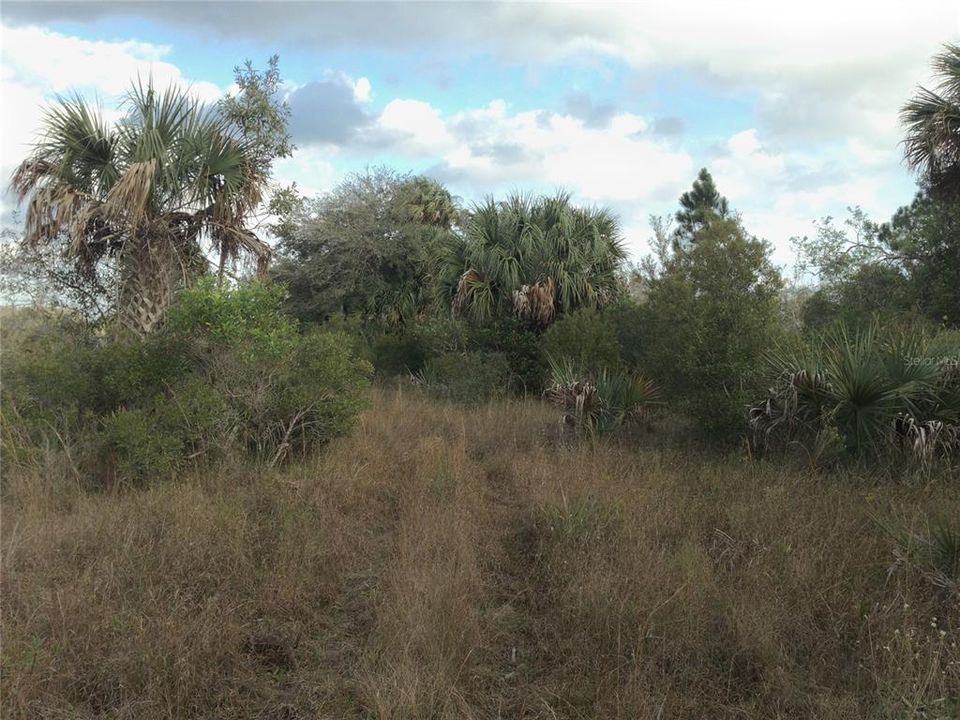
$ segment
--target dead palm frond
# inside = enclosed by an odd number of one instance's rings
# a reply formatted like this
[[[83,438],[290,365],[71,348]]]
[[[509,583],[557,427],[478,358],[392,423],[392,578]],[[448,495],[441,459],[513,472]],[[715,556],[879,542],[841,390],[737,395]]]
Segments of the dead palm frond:
[[[548,277],[544,280],[536,282],[531,285],[523,285],[513,293],[513,301],[514,311],[518,317],[536,327],[543,328],[549,325],[553,320],[556,313],[556,285],[552,278]]]

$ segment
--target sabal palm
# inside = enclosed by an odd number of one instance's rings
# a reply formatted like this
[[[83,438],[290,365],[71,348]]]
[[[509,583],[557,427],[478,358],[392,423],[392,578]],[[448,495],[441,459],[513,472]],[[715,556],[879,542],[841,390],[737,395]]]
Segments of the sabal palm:
[[[901,119],[907,133],[904,143],[906,160],[924,179],[931,189],[955,198],[960,192],[960,44],[948,44],[941,53],[933,57],[932,66],[938,77],[936,92],[923,87],[918,88],[917,94],[901,109]]]
[[[583,306],[603,306],[615,297],[619,281],[619,270],[625,254],[616,218],[605,209],[574,207],[568,194],[561,193],[553,197],[534,198],[517,193],[498,203],[491,199],[474,209],[467,224],[465,238],[448,252],[446,277],[455,312],[483,321],[512,312],[535,326],[543,327],[551,323],[558,312],[568,312]]]
[[[415,223],[448,229],[458,221],[458,211],[456,201],[449,191],[437,182],[425,177],[414,177],[406,183],[403,189],[404,196],[403,200],[411,221]]]
[[[178,286],[193,280],[205,266],[204,242],[220,253],[221,264],[248,251],[263,269],[269,258],[269,248],[245,226],[250,213],[259,203],[267,180],[257,170],[249,149],[214,110],[199,103],[184,90],[173,88],[160,92],[138,83],[125,95],[123,119],[109,126],[99,110],[78,97],[60,99],[46,114],[41,138],[14,174],[13,185],[21,201],[27,200],[25,242],[35,245],[62,244],[66,255],[76,260],[78,271],[88,270],[106,258],[113,258],[119,267],[118,320],[139,335],[153,330],[162,320]]]

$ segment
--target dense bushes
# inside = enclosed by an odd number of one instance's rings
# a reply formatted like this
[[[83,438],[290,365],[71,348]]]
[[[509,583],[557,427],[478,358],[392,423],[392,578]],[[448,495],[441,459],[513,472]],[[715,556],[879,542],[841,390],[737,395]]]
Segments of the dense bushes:
[[[415,382],[434,396],[465,402],[475,402],[504,396],[509,390],[510,368],[506,358],[502,354],[493,352],[457,352],[444,354],[428,361],[420,372],[415,377]]]
[[[498,357],[498,373],[483,375],[497,384],[483,391],[482,396],[510,391],[519,394],[538,393],[542,390],[546,363],[539,336],[517,320],[503,320],[482,324],[447,318],[438,318],[402,330],[377,333],[363,336],[361,342],[378,376],[385,379],[401,376],[417,375],[444,356],[476,354]],[[440,365],[452,363],[448,359]]]
[[[953,354],[949,335],[935,341],[918,328],[881,329],[874,325],[852,332],[841,326],[834,328],[807,344],[768,353],[771,387],[766,398],[751,409],[750,418],[755,443],[762,448],[796,441],[812,449],[822,448],[831,441],[839,442],[850,454],[878,456],[893,450],[905,451],[923,463],[939,457],[960,457],[960,355]]]
[[[727,442],[739,439],[746,430],[745,408],[757,378],[757,358],[774,342],[779,331],[781,277],[770,261],[769,245],[747,234],[737,221],[718,219],[695,235],[691,246],[678,248],[663,260],[663,271],[652,278],[640,320],[649,340],[642,349],[640,362],[658,382],[696,422],[702,436],[709,441]]]
[[[346,431],[360,407],[370,371],[369,365],[353,356],[347,336],[323,331],[300,332],[296,322],[280,314],[281,290],[254,284],[232,288],[210,281],[183,293],[163,329],[141,343],[99,336],[70,317],[51,318],[32,313],[7,324],[2,360],[4,379],[4,453],[8,460],[27,461],[37,448],[60,447],[75,455],[72,459],[81,469],[135,481],[170,473],[240,447],[262,461],[277,463],[292,452],[302,452]]]
[[[564,316],[550,327],[543,337],[544,350],[549,358],[556,362],[564,361],[590,372],[598,372],[604,369],[614,370],[620,368],[623,363],[615,329],[609,315],[590,309],[584,309]]]

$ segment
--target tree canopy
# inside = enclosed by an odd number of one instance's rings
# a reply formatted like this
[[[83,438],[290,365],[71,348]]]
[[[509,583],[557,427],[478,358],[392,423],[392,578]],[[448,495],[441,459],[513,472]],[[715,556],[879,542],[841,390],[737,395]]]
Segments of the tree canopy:
[[[676,241],[681,244],[693,242],[698,232],[707,227],[713,220],[729,218],[730,211],[727,199],[718,192],[711,174],[706,168],[702,168],[690,191],[684,192],[679,199],[680,208],[676,213],[675,218],[678,224],[675,233]]]
[[[411,321],[434,301],[430,281],[431,259],[442,235],[447,234],[458,213],[455,200],[443,187],[425,177],[405,175],[380,166],[348,177],[330,192],[316,198],[302,199],[284,224],[279,247],[280,256],[273,277],[289,287],[288,308],[299,318],[320,321],[333,316],[357,313],[394,327]]]
[[[906,130],[904,149],[906,161],[919,175],[923,184],[932,193],[957,199],[960,194],[960,44],[946,44],[942,52],[933,58],[932,67],[938,79],[934,91],[920,86],[915,95],[901,109],[901,118]]]
[[[205,270],[204,242],[227,261],[249,253],[263,270],[270,257],[270,248],[247,227],[247,219],[262,199],[267,180],[253,146],[214,108],[206,107],[179,88],[156,90],[151,83],[134,85],[124,98],[122,119],[110,126],[98,108],[78,96],[61,98],[46,112],[41,139],[15,172],[13,185],[21,201],[27,201],[24,240],[27,246],[57,245],[75,262],[78,273],[90,273],[105,258],[114,258],[118,268],[117,306],[121,323],[138,334],[149,332],[162,321],[176,289]]]
[[[559,193],[551,197],[532,197],[516,193],[501,201],[490,199],[474,208],[466,225],[464,238],[455,238],[448,246],[441,277],[455,313],[481,321],[514,314],[535,328],[547,327],[558,314],[584,307],[603,307],[616,299],[622,288],[621,265],[626,255],[617,218],[606,209],[574,206],[568,193]]]

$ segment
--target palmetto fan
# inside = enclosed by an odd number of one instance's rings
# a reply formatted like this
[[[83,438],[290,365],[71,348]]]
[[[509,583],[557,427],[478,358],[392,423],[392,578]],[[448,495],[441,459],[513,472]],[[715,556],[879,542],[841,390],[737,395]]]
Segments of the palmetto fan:
[[[512,314],[538,328],[549,326],[559,312],[568,312],[582,306],[601,306],[613,299],[618,281],[618,269],[625,255],[616,218],[605,210],[575,207],[566,193],[551,197],[533,198],[518,194],[499,202],[490,200],[474,209],[466,226],[466,240],[449,250],[441,274],[446,276],[453,294],[452,303],[453,313],[485,321],[499,314]]]
[[[949,365],[929,354],[929,339],[922,331],[910,329],[883,331],[875,324],[853,332],[841,326],[828,331],[809,349],[799,352],[784,348],[774,349],[767,356],[774,382],[765,400],[750,408],[750,422],[756,444],[761,447],[780,442],[802,441],[832,428],[843,438],[848,450],[855,453],[879,453],[893,444],[909,450],[923,461],[933,454],[953,456],[960,450],[958,416],[958,379],[952,376]]]
[[[214,110],[199,103],[184,90],[173,87],[159,93],[150,85],[137,84],[125,95],[122,120],[109,126],[98,109],[78,96],[59,99],[46,115],[40,140],[14,173],[13,186],[21,202],[27,201],[25,242],[32,245],[56,244],[85,271],[110,256],[119,267],[118,321],[140,336],[160,325],[178,287],[193,281],[205,268],[204,244],[219,253],[221,266],[245,253],[252,255],[263,272],[270,258],[270,248],[245,226],[248,216],[260,202],[267,180],[257,169],[249,149]]]
[[[906,160],[922,177],[932,191],[949,198],[960,198],[960,45],[948,44],[934,59],[932,64],[937,76],[936,91],[921,87],[913,98],[905,104],[901,111],[901,120],[906,130],[904,146]]]

